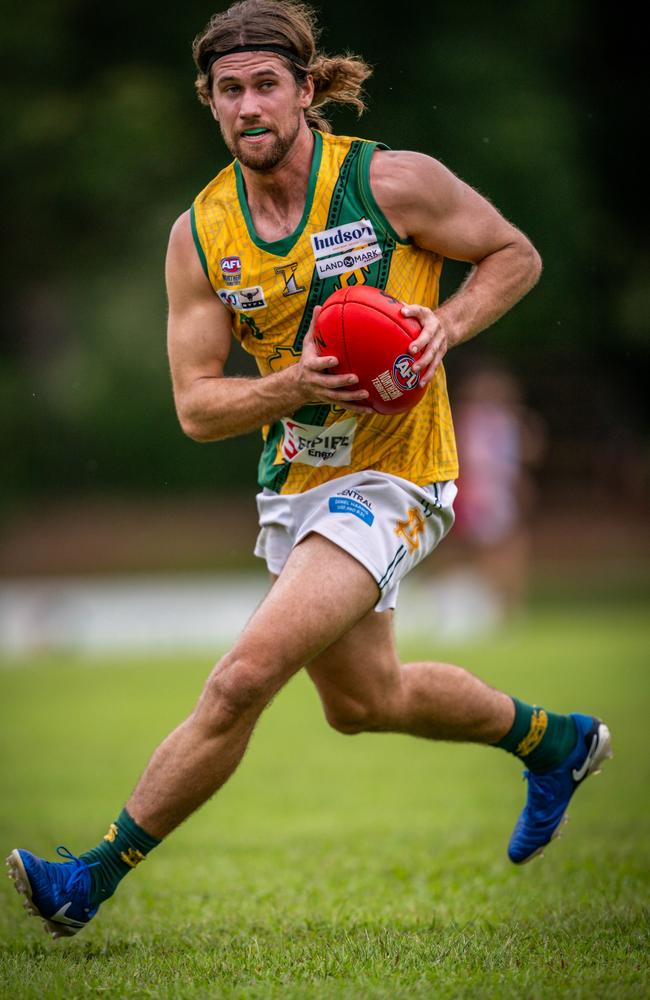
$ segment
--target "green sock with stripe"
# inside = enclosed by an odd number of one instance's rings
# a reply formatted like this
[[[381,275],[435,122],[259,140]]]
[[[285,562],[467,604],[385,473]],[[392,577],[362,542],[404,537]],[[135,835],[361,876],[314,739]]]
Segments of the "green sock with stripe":
[[[111,824],[107,833],[98,846],[80,855],[81,860],[93,866],[89,872],[91,879],[91,904],[97,906],[113,894],[122,878],[135,868],[160,841],[145,832],[124,808],[115,822]]]
[[[574,748],[577,737],[577,728],[572,716],[554,713],[538,707],[529,705],[516,698],[512,698],[515,708],[515,718],[511,730],[495,745],[513,754],[523,761],[531,772],[536,773],[550,770],[558,766]]]

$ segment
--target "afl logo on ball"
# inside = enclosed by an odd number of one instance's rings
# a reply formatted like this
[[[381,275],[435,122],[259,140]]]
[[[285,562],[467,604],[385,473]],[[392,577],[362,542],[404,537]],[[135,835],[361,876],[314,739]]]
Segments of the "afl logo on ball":
[[[228,285],[235,285],[240,283],[242,267],[241,260],[238,256],[223,257],[220,261],[220,265],[224,281]]]
[[[420,374],[412,369],[413,359],[409,354],[401,354],[395,361],[393,367],[393,376],[394,380],[399,387],[407,391],[413,390],[419,384]]]

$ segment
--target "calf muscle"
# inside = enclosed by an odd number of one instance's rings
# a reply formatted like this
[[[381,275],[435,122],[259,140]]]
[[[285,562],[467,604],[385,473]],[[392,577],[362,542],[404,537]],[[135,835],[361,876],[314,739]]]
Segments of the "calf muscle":
[[[334,643],[372,607],[377,595],[376,584],[368,572],[354,558],[321,536],[311,535],[293,550],[281,577],[252,618],[233,649],[216,666],[209,677],[193,713],[157,748],[126,806],[137,823],[158,839],[167,835],[226,782],[241,761],[259,716],[278,690],[313,656]]]

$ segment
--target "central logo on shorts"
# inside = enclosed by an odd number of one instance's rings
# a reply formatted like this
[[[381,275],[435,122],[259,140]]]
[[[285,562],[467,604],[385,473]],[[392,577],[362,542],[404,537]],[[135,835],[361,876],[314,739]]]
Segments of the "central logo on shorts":
[[[420,373],[413,370],[412,365],[414,360],[409,354],[401,354],[395,361],[393,367],[393,378],[397,385],[404,390],[409,391],[417,387],[420,380]]]

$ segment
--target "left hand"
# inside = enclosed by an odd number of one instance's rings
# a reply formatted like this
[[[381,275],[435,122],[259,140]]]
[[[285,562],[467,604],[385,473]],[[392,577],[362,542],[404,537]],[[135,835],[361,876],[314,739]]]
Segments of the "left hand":
[[[422,325],[422,330],[415,340],[409,345],[409,351],[415,359],[413,369],[422,373],[420,381],[420,385],[426,385],[431,381],[437,368],[450,346],[448,337],[436,313],[429,308],[419,305],[406,305],[401,309],[402,315],[416,319]]]

